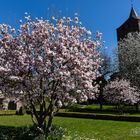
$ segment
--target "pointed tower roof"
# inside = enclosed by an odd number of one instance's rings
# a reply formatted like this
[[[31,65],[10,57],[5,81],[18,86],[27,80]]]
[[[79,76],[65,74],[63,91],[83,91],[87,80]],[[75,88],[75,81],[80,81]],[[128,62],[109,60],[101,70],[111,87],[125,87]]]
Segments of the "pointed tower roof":
[[[140,18],[132,6],[131,11],[129,17],[129,18],[140,19]]]
[[[139,32],[140,34],[140,18],[133,7],[133,6],[132,4],[131,11],[129,17],[121,26],[117,28],[117,37],[118,41],[121,39],[125,38],[128,33],[137,32]]]

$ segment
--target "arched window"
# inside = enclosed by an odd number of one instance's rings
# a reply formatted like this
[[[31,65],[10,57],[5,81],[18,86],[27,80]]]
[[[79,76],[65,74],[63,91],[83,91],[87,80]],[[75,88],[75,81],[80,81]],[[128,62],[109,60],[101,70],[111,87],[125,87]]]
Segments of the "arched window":
[[[15,102],[14,101],[10,101],[8,104],[8,110],[16,110],[17,106]]]

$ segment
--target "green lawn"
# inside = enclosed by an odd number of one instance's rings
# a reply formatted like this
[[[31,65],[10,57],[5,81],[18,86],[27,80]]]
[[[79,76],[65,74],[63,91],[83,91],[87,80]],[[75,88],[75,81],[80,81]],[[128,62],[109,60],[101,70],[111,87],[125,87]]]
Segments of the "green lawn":
[[[81,136],[85,136],[89,138],[95,138],[99,140],[140,140],[140,123],[132,122],[128,122],[110,121],[101,120],[85,119],[71,118],[67,118],[55,117],[54,121],[54,125],[55,124],[59,125],[65,128],[69,131],[74,134],[77,134]],[[0,126],[14,126],[18,127],[28,125],[28,126],[32,124],[30,117],[31,116],[26,115],[22,116],[18,116],[12,115],[14,116],[0,116]],[[132,132],[133,130],[133,134]]]
[[[140,138],[140,133],[139,131],[139,136],[131,136],[132,129],[134,129],[139,130],[136,128],[139,128],[140,130],[140,123],[126,122],[108,121],[101,120],[83,119],[64,118],[60,119],[61,118],[56,118],[55,121],[55,123],[60,125],[68,129],[69,131],[74,132],[75,132],[81,136],[85,136],[91,138],[97,138],[101,140],[139,140]]]

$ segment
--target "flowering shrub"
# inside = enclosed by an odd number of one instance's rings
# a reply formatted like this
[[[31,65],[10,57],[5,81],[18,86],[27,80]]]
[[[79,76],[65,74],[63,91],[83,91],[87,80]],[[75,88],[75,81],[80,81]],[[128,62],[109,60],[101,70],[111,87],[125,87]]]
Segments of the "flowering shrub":
[[[115,79],[117,80],[112,81],[105,86],[104,91],[104,98],[111,103],[119,105],[124,104],[122,105],[126,104],[130,104],[133,105],[139,101],[139,90],[138,92],[137,88],[133,87],[131,87],[130,82],[126,80],[122,79],[118,80],[120,79]]]
[[[138,87],[140,87],[140,76],[139,78],[140,72],[140,33],[135,32],[133,33],[129,33],[124,39],[119,41],[118,46],[118,50],[119,62],[120,72],[123,77],[130,80],[132,84]]]
[[[9,26],[4,24],[0,25],[0,89],[5,96],[13,97],[13,96],[26,102],[28,108],[31,112],[32,119],[34,123],[37,127],[40,133],[49,132],[50,130],[55,109],[60,108],[63,104],[67,105],[70,103],[74,103],[78,102],[85,101],[89,98],[94,98],[98,91],[98,86],[96,83],[93,87],[92,82],[96,77],[100,75],[98,69],[100,66],[101,60],[97,51],[97,47],[101,47],[100,38],[101,40],[101,34],[97,32],[95,36],[94,40],[90,40],[91,32],[89,31],[79,23],[78,16],[73,19],[64,17],[59,19],[52,17],[51,21],[41,19],[37,19],[32,21],[28,15],[25,19],[25,22],[19,21],[21,22],[20,29],[16,31]],[[39,106],[39,113],[37,113],[35,106],[37,103]],[[46,118],[48,115],[47,130],[45,130],[46,122]],[[46,107],[46,102],[47,100],[50,106]]]

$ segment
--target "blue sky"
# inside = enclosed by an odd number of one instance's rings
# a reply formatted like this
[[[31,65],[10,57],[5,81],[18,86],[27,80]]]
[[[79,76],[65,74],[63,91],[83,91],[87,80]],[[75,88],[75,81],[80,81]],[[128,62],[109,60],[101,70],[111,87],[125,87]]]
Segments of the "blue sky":
[[[116,28],[120,26],[128,17],[130,12],[131,6],[131,0],[1,0],[0,7],[0,23],[7,23],[12,25],[13,26],[17,26],[19,20],[24,18],[24,13],[27,12],[33,17],[42,17],[46,18],[53,14],[58,14],[64,16],[73,16],[75,12],[78,12],[80,16],[79,17],[83,24],[87,28],[92,31],[93,35],[96,31],[99,31],[103,33],[103,40],[107,43],[105,44],[109,49],[110,52],[113,48],[117,46],[116,37]],[[140,16],[140,0],[134,0],[134,7],[137,12]]]

